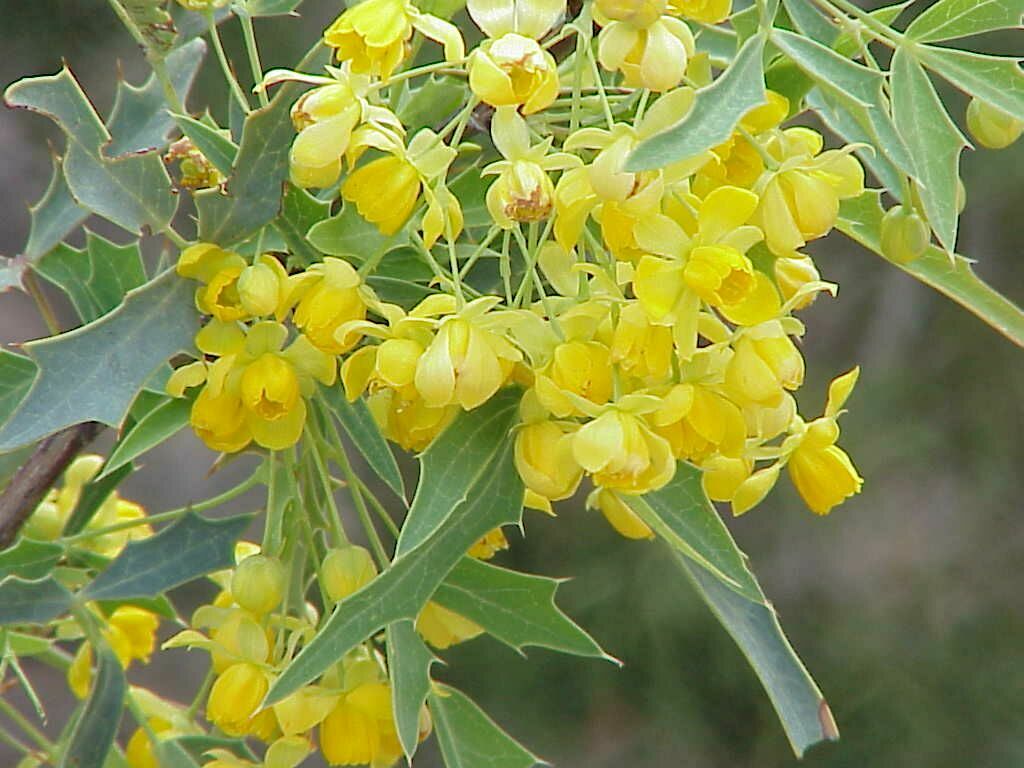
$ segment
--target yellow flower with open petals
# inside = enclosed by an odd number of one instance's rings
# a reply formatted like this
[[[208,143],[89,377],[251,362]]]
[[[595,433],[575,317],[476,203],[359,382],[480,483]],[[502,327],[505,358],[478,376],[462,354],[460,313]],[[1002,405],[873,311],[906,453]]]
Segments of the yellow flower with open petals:
[[[611,71],[621,71],[627,87],[641,87],[660,92],[668,91],[679,85],[685,74],[688,61],[695,51],[694,37],[688,26],[681,20],[665,14],[667,7],[666,0],[639,2],[623,2],[619,0],[599,0],[595,5],[595,20],[603,26],[598,37],[598,57],[603,67]]]
[[[574,494],[582,478],[583,470],[573,455],[573,436],[553,421],[541,421],[524,425],[516,434],[514,454],[515,465],[527,489],[550,501],[566,499]]]
[[[345,693],[336,706],[320,725],[319,743],[324,757],[330,765],[356,765],[389,766],[402,754],[397,737],[391,700],[391,690],[389,684],[378,682],[366,682]]]
[[[613,408],[606,411],[580,428],[573,437],[573,454],[579,464],[594,476],[594,482],[602,487],[633,494],[641,494],[661,488],[672,479],[675,471],[675,462],[669,442],[653,432],[639,416],[630,412]]]
[[[469,84],[473,93],[483,101],[495,107],[508,106],[521,107],[524,114],[533,114],[548,107],[557,97],[559,83],[556,63],[552,55],[543,49],[536,40],[516,33],[508,33],[496,39],[485,40],[470,56],[469,67]]]
[[[352,347],[336,339],[336,332],[343,324],[365,318],[368,303],[373,302],[373,295],[364,285],[360,276],[348,262],[341,259],[329,257],[322,262],[312,265],[306,271],[292,277],[289,301],[295,304],[294,323],[318,349],[329,354],[342,354]]]

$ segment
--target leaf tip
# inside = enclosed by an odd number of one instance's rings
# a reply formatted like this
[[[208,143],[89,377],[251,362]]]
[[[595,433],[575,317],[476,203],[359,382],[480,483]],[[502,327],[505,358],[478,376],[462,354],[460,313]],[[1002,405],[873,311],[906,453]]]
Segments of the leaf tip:
[[[818,716],[823,739],[830,741],[837,741],[839,738],[839,731],[832,712],[826,700],[822,698],[819,703],[818,708]]]

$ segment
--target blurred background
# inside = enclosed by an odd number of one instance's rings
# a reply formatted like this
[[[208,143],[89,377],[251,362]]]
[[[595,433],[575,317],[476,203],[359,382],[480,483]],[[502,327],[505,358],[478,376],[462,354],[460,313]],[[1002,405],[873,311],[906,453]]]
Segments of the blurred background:
[[[813,748],[802,764],[816,768],[864,765],[1001,768],[1024,765],[1024,530],[1020,523],[1024,450],[1024,353],[971,315],[868,253],[833,236],[812,248],[824,276],[842,285],[838,299],[821,298],[805,314],[808,373],[800,404],[806,413],[819,413],[829,379],[859,363],[863,373],[843,424],[843,442],[866,479],[863,493],[822,519],[808,513],[786,482],[750,516],[727,521],[780,614],[783,626],[832,706],[843,740]],[[625,668],[533,650],[523,659],[491,639],[476,640],[447,652],[439,678],[463,688],[534,753],[563,768],[796,765],[767,698],[745,660],[657,545],[623,541],[594,513],[568,505],[556,520],[527,512],[525,540],[511,533],[513,547],[496,562],[549,575],[574,577],[560,591],[561,603]],[[117,72],[138,84],[147,74],[140,55],[102,0],[0,0],[0,87],[26,75],[53,74],[65,59],[101,113],[110,112]],[[978,261],[977,272],[1017,303],[1024,303],[1024,183],[1024,142],[1004,152],[967,151],[961,167],[969,201],[962,222],[959,251]],[[49,178],[51,145],[61,152],[63,139],[47,118],[0,109],[0,254],[17,255],[29,231],[28,204],[40,198]],[[244,477],[246,461],[210,478],[212,454],[184,433],[144,459],[148,469],[129,478],[121,492],[157,512],[207,497]],[[306,0],[300,18],[256,22],[266,68],[290,65],[339,10],[333,2]],[[174,650],[131,672],[131,679],[179,700],[190,700],[205,671],[205,656]],[[10,291],[0,296],[0,343],[10,344],[45,335],[28,297]],[[29,669],[49,707],[48,731],[58,732],[74,705],[59,674],[35,665]],[[214,66],[203,71],[188,105],[226,104],[226,91]],[[183,615],[213,594],[198,588],[174,595]],[[237,27],[223,28],[230,56],[243,63]],[[250,495],[233,509],[257,509],[262,499]],[[417,765],[438,764],[433,742]],[[0,765],[14,765],[15,757],[0,744]],[[954,115],[962,115],[963,101],[953,94]]]

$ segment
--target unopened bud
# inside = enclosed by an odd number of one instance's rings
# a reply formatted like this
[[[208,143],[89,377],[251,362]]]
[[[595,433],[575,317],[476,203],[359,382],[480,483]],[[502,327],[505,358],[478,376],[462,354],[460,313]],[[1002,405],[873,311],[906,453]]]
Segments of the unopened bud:
[[[930,230],[927,224],[915,211],[906,209],[902,206],[896,206],[886,212],[882,220],[880,236],[882,255],[894,263],[903,265],[911,263],[922,255],[930,242]]]
[[[262,555],[253,555],[243,560],[236,568],[231,580],[231,592],[235,602],[243,608],[257,615],[262,615],[271,611],[279,605],[283,597],[285,576],[282,565],[275,559]]]
[[[324,558],[321,569],[322,584],[330,599],[337,602],[354,593],[370,582],[378,573],[371,555],[367,549],[359,546],[351,546],[332,550]]]
[[[969,131],[974,139],[983,146],[990,149],[1002,149],[1014,143],[1024,132],[1024,122],[1007,113],[995,106],[986,102],[974,98],[967,107],[966,118]]]

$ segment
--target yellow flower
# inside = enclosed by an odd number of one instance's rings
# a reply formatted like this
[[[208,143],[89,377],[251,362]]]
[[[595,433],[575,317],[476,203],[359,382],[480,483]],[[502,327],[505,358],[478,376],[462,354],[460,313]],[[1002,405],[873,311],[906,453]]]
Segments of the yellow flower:
[[[701,478],[703,488],[710,499],[717,501],[728,501],[732,499],[737,490],[751,474],[752,464],[749,459],[719,455],[710,457],[701,464],[702,474]]]
[[[472,557],[483,560],[488,560],[494,557],[497,552],[509,549],[509,543],[504,533],[501,528],[496,528],[486,534],[480,539],[468,550],[467,554]]]
[[[524,425],[516,434],[514,457],[516,467],[527,488],[545,499],[558,500],[568,498],[574,494],[582,478],[582,469],[573,456],[573,434],[565,432],[553,421],[542,421]]]
[[[472,639],[482,634],[484,630],[477,624],[433,601],[427,601],[417,618],[415,626],[418,633],[432,646],[441,650],[448,648],[453,645]]]
[[[234,600],[238,605],[257,616],[263,615],[275,609],[282,601],[285,584],[285,572],[279,560],[261,554],[257,554],[246,558],[235,568],[231,582],[231,593]]]
[[[377,574],[377,568],[369,551],[361,546],[351,545],[346,547],[330,550],[323,560],[320,572],[320,577],[323,588],[331,600],[338,602],[356,592],[375,578]]]
[[[670,16],[660,16],[652,22],[646,23],[652,14],[642,13],[632,17],[632,21],[611,20],[604,24],[598,37],[598,57],[602,66],[609,71],[622,71],[626,87],[645,88],[659,92],[669,91],[679,85],[685,75],[687,63],[695,51],[694,37],[686,22]],[[649,5],[664,8],[666,4],[664,0]],[[595,17],[600,24],[604,21],[598,12]],[[599,4],[598,9],[604,9],[605,4]]]
[[[779,476],[779,464],[774,464],[768,467],[758,470],[745,479],[735,490],[730,499],[732,512],[734,516],[742,515],[761,502],[774,486]]]
[[[398,742],[393,717],[390,686],[384,683],[369,682],[360,685],[343,695],[336,707],[321,723],[319,740],[323,756],[330,765],[357,765],[390,766],[401,754],[401,748]]]
[[[155,647],[155,634],[159,624],[159,616],[149,611],[133,606],[120,606],[104,619],[105,623],[101,632],[123,668],[127,669],[133,660],[138,660],[147,663]],[[72,691],[78,698],[83,699],[88,695],[92,674],[93,649],[88,642],[82,642],[67,672],[67,681]]]
[[[1016,142],[1024,131],[1024,121],[1018,119],[1012,115],[989,103],[976,98],[971,100],[966,112],[967,127],[973,138],[984,147],[991,149],[1003,149]]]
[[[573,454],[577,462],[594,477],[595,484],[625,493],[640,494],[659,489],[670,481],[675,473],[675,462],[669,442],[653,432],[640,417],[627,411],[614,408],[606,411],[581,427],[573,436]]]
[[[140,727],[134,731],[125,748],[125,760],[130,768],[160,768],[160,764],[155,754],[153,745],[144,729]],[[170,723],[160,718],[150,718],[148,724],[155,734],[170,734],[172,727]]]
[[[324,188],[335,184],[341,172],[342,160],[349,147],[353,131],[363,116],[363,105],[345,72],[340,72],[336,83],[319,87],[306,93],[296,101],[291,110],[291,117],[298,133],[289,151],[290,178],[294,185],[304,188]]]
[[[560,344],[555,349],[550,362],[535,377],[535,388],[538,400],[548,411],[558,417],[564,417],[581,414],[568,394],[576,395],[598,405],[606,404],[612,396],[613,380],[609,349],[599,342],[574,340]]]
[[[748,258],[734,248],[727,246],[700,246],[691,251],[683,270],[683,279],[688,287],[707,303],[716,306],[736,304],[746,298],[753,290],[755,283],[752,264]]]
[[[338,704],[340,696],[320,686],[307,685],[273,706],[273,712],[282,733],[287,737],[305,733],[321,723]],[[309,746],[303,738],[301,743],[293,743],[293,747]],[[279,752],[283,751],[288,742],[278,747]]]
[[[882,255],[896,264],[905,265],[914,261],[922,255],[930,243],[931,233],[929,226],[914,209],[898,205],[887,211],[883,217],[880,228],[880,243]]]
[[[622,306],[615,328],[610,353],[610,360],[619,366],[624,373],[642,379],[663,379],[670,374],[673,350],[672,328],[652,323],[642,305],[637,301],[632,301]]]
[[[740,408],[727,398],[703,385],[687,383],[676,385],[662,398],[662,407],[651,416],[655,432],[668,441],[676,458],[700,463],[716,452],[734,458],[741,454],[746,436],[746,425]]]
[[[367,404],[375,420],[385,437],[401,446],[406,451],[419,452],[425,449],[433,440],[455,417],[459,410],[458,405],[434,407],[429,405],[419,397],[407,400],[391,390],[384,389],[367,397]]]
[[[669,6],[672,12],[690,19],[706,24],[717,24],[725,20],[730,15],[732,7],[732,0],[669,0]]]
[[[344,353],[353,346],[339,342],[335,335],[339,327],[346,323],[365,318],[368,303],[373,300],[372,295],[364,286],[362,279],[353,267],[342,259],[327,257],[323,262],[312,265],[304,272],[293,276],[290,302],[295,304],[294,323],[319,350],[332,355]]]
[[[411,164],[402,158],[390,156],[374,160],[349,174],[342,188],[342,194],[346,200],[354,203],[362,217],[375,224],[384,235],[392,235],[403,226],[411,214],[419,197],[421,186],[420,178]]]
[[[215,725],[228,734],[234,736],[241,736],[251,732],[254,725],[253,720],[269,688],[266,673],[253,663],[244,662],[231,665],[218,676],[211,688],[207,703],[206,716]]]
[[[493,40],[487,39],[471,54],[469,62],[469,84],[473,93],[483,101],[495,107],[508,106],[521,107],[523,113],[529,115],[544,109],[556,99],[559,85],[556,62],[551,54],[541,48],[537,41],[516,33],[509,33]]]
[[[637,540],[654,538],[654,534],[644,521],[613,491],[598,487],[587,498],[587,508],[598,508],[611,526],[621,535],[626,538]]]
[[[786,257],[779,257],[774,261],[773,270],[776,284],[784,300],[788,302],[803,289],[813,283],[820,281],[821,277],[813,260],[808,256],[796,252]],[[797,310],[805,308],[813,302],[817,294],[816,292],[806,293],[796,301],[792,309]]]
[[[485,296],[468,304],[460,314],[443,318],[434,339],[418,362],[414,381],[417,390],[428,406],[437,408],[457,403],[465,410],[470,410],[487,401],[509,378],[514,364],[522,359],[522,353],[500,334],[489,327],[487,311],[497,303],[497,298]]]
[[[445,45],[445,59],[454,62],[464,58],[464,44],[459,30],[449,23],[427,14],[421,14],[408,0],[366,0],[345,11],[324,33],[324,43],[334,49],[338,61],[349,61],[353,72],[374,74],[386,80],[406,56],[408,44],[414,28],[422,34]]]
[[[214,316],[218,321],[227,322],[275,313],[279,309],[287,277],[284,267],[270,255],[261,255],[253,265],[248,265],[240,255],[211,244],[200,243],[182,250],[177,267],[178,274],[199,281],[205,285],[196,292],[196,304],[200,312]]]
[[[797,390],[803,382],[804,372],[804,358],[777,321],[760,325],[746,333],[734,344],[735,353],[727,365],[725,373],[726,386],[738,401],[755,403],[769,407],[775,406],[781,401],[785,390]]]

